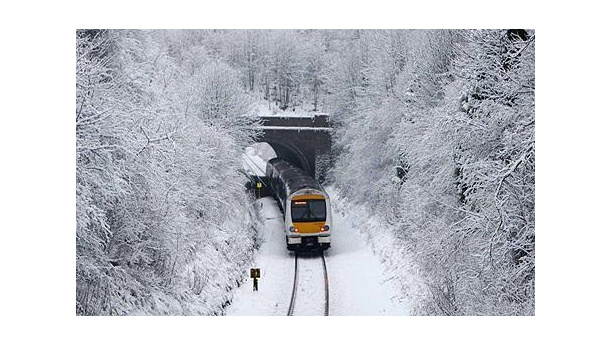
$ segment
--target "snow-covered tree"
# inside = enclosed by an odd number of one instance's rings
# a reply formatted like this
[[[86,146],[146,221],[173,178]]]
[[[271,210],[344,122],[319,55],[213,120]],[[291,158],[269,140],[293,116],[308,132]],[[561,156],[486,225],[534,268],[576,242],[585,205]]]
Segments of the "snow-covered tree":
[[[326,84],[327,78],[325,74],[328,62],[326,54],[326,47],[322,36],[316,31],[311,31],[305,38],[306,40],[303,45],[303,56],[304,72],[303,81],[307,88],[307,99],[311,100],[313,111],[319,111],[323,97],[327,91]]]
[[[78,31],[77,36],[77,89],[76,112],[77,156],[77,314],[185,314],[218,313],[230,297],[228,291],[240,283],[242,265],[249,260],[253,249],[253,224],[248,215],[248,199],[243,191],[244,177],[238,173],[240,152],[250,143],[252,133],[245,124],[248,118],[249,99],[230,68],[200,52],[199,37],[191,32],[169,31],[105,31],[98,34]]]
[[[396,227],[395,238],[418,261],[429,289],[426,302],[418,309],[425,313],[453,315],[534,314],[535,240],[534,50],[535,32],[528,30],[235,30],[104,31],[77,31],[76,137],[77,143],[77,313],[82,314],[124,314],[139,310],[148,313],[196,313],[203,304],[211,310],[225,302],[227,291],[215,291],[234,286],[238,263],[247,261],[252,249],[252,220],[235,215],[248,213],[239,170],[241,149],[252,142],[252,100],[265,99],[288,111],[299,105],[307,109],[330,111],[334,125],[332,182],[354,202],[361,203]],[[207,265],[223,261],[223,274]]]
[[[471,231],[469,251],[481,254],[473,266],[478,267],[478,279],[465,282],[464,293],[470,293],[474,299],[484,300],[488,309],[468,308],[467,313],[481,313],[534,314],[534,258],[535,178],[534,93],[535,89],[534,68],[535,35],[533,31],[519,30],[469,31],[455,65],[464,84],[458,111],[454,112],[452,123],[455,129],[458,148],[456,158],[459,167],[458,182],[464,198],[463,204],[475,213],[466,213],[457,231]]]
[[[430,292],[427,306],[423,306],[426,313],[455,315],[462,314],[533,314],[534,286],[534,32],[522,30],[495,30],[461,31],[433,30],[429,31],[361,31],[350,42],[341,41],[341,53],[334,53],[331,89],[335,97],[335,113],[338,118],[337,156],[333,179],[352,199],[364,202],[398,227],[397,237],[414,253],[425,273]]]

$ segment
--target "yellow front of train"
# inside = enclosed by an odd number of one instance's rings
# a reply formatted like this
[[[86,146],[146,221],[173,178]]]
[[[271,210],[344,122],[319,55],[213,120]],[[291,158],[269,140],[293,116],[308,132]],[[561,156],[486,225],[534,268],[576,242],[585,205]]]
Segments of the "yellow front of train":
[[[293,250],[302,249],[307,250],[316,249],[320,249],[324,250],[330,248],[332,223],[331,209],[328,195],[323,191],[311,189],[305,189],[293,193],[286,199],[285,212],[285,231],[288,249]]]

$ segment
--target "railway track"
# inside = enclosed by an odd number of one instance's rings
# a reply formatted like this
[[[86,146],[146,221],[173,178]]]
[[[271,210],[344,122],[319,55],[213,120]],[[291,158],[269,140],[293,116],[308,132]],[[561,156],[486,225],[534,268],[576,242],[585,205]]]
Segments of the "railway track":
[[[291,316],[295,315],[295,308],[297,304],[297,293],[299,285],[299,256],[298,252],[295,252],[294,271],[294,277],[292,293],[287,315]],[[319,251],[316,255],[321,259],[323,275],[324,295],[324,316],[329,316],[329,289],[328,276],[326,264],[323,252]],[[312,286],[308,286],[308,288],[313,289],[319,289],[322,287],[313,285]],[[310,301],[304,301],[307,302],[312,302]],[[300,308],[296,308],[297,310]]]

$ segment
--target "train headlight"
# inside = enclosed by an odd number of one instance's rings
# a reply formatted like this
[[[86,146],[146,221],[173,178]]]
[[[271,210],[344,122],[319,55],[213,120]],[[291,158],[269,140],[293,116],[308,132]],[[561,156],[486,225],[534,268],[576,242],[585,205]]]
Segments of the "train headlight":
[[[329,231],[330,229],[331,228],[327,225],[324,225],[326,226],[320,228],[320,231],[324,232],[325,231]]]
[[[298,232],[298,229],[292,226],[290,226],[289,229],[290,232]]]

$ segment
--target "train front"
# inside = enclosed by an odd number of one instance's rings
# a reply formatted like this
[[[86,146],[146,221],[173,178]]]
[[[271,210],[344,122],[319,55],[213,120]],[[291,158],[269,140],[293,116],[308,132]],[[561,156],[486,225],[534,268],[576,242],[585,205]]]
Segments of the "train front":
[[[331,209],[328,195],[324,191],[312,189],[306,189],[297,191],[289,196],[286,201],[285,214],[285,225],[287,240],[287,246],[289,250],[313,250],[318,249],[325,250],[330,247],[331,237]]]

